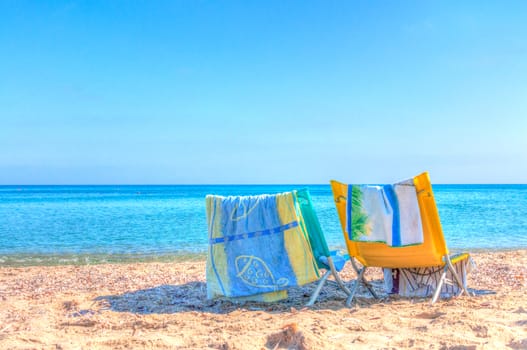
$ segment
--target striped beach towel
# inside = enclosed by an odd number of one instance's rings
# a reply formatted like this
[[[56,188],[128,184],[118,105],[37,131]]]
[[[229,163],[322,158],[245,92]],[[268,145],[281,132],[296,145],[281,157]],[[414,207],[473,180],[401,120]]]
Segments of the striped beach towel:
[[[249,300],[266,301],[274,301],[288,296],[283,291],[292,286],[297,286],[312,282],[319,278],[319,274],[301,218],[297,214],[293,193],[288,192],[274,195],[244,196],[231,196],[227,197],[211,195],[206,197],[209,238],[209,249],[207,257],[207,294],[209,298],[221,296],[234,298],[257,296]]]
[[[348,190],[346,214],[347,225],[346,229],[350,240],[362,242],[379,242],[395,247],[414,245],[423,243],[423,232],[419,206],[413,178],[393,185],[374,186],[370,185],[349,185]]]

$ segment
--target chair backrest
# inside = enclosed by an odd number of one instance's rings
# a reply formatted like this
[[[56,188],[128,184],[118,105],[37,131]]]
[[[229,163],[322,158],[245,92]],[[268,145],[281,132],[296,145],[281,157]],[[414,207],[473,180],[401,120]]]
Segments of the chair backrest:
[[[319,268],[327,268],[327,266],[320,262],[319,257],[322,256],[330,257],[330,252],[317,216],[312,204],[311,198],[308,189],[302,189],[295,192],[297,202],[299,205],[302,217],[306,227],[305,228],[308,234],[309,241],[316,261]]]
[[[427,172],[412,178],[416,189],[422,223],[424,243],[419,245],[400,247],[392,247],[382,243],[351,241],[346,230],[346,209],[348,185],[332,180],[331,185],[337,210],[347,247],[350,255],[358,260],[365,266],[396,268],[402,268],[436,266],[444,266],[443,256],[447,255],[448,251],[441,226],[429,176]]]

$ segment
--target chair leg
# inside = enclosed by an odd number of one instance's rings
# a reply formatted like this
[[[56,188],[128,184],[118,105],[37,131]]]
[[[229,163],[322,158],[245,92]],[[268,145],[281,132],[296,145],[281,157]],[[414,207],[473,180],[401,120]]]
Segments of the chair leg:
[[[373,288],[369,282],[363,277],[366,267],[364,267],[361,269],[358,268],[354,259],[352,257],[350,260],[354,269],[358,275],[361,275],[361,270],[362,272],[361,282],[366,286],[366,287],[372,295],[374,298],[379,299]]]
[[[366,287],[375,299],[379,299],[379,297],[375,292],[373,288],[369,282],[364,279],[363,282]]]
[[[328,260],[328,264],[330,268],[330,270],[334,277],[336,282],[341,289],[349,296],[351,293],[351,292],[344,284],[337,271],[336,270],[332,259],[329,256]]]
[[[447,266],[450,271],[454,277],[454,279],[455,281],[462,290],[460,294],[461,296],[464,292],[467,296],[470,296],[470,294],[467,289],[465,285],[463,284],[461,279],[455,270],[455,269],[451,262],[449,257],[447,255],[445,258]]]
[[[312,306],[315,302],[318,297],[323,286],[331,273],[330,269],[329,271],[328,269],[326,272],[320,280],[308,303],[307,302],[306,306]]]
[[[355,296],[356,293],[360,284],[363,283],[363,276],[366,269],[367,268],[363,267],[358,274],[356,281],[352,290],[346,301],[346,306],[350,307],[354,296]]]
[[[438,284],[437,285],[433,295],[433,297],[431,301],[431,304],[434,304],[437,300],[439,296],[442,286],[444,283],[446,279],[446,275],[448,270],[448,266],[445,266],[444,269],[443,273],[442,273]]]

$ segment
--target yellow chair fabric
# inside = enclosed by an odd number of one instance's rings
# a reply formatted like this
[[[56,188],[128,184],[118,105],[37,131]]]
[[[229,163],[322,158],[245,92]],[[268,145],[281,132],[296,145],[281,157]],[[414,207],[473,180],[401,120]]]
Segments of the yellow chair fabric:
[[[443,257],[448,253],[437,210],[428,173],[425,172],[413,178],[417,194],[423,228],[423,244],[403,247],[391,247],[383,243],[359,242],[350,240],[346,227],[346,209],[348,185],[332,180],[331,185],[335,202],[346,243],[350,255],[356,258],[363,266],[369,266],[394,268],[440,266],[444,265]]]

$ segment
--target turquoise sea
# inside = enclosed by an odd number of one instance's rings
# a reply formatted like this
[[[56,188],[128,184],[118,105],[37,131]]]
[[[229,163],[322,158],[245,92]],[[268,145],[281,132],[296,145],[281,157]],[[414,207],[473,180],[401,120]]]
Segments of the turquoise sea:
[[[310,191],[315,207],[329,244],[336,248],[345,248],[329,185],[196,185],[152,186],[113,186],[0,186],[0,265],[11,265],[85,263],[112,261],[159,260],[204,255],[207,247],[207,229],[205,215],[205,194],[242,195],[282,192],[307,187]],[[496,250],[527,248],[527,185],[434,185],[434,190],[443,228],[449,248],[453,251]]]

